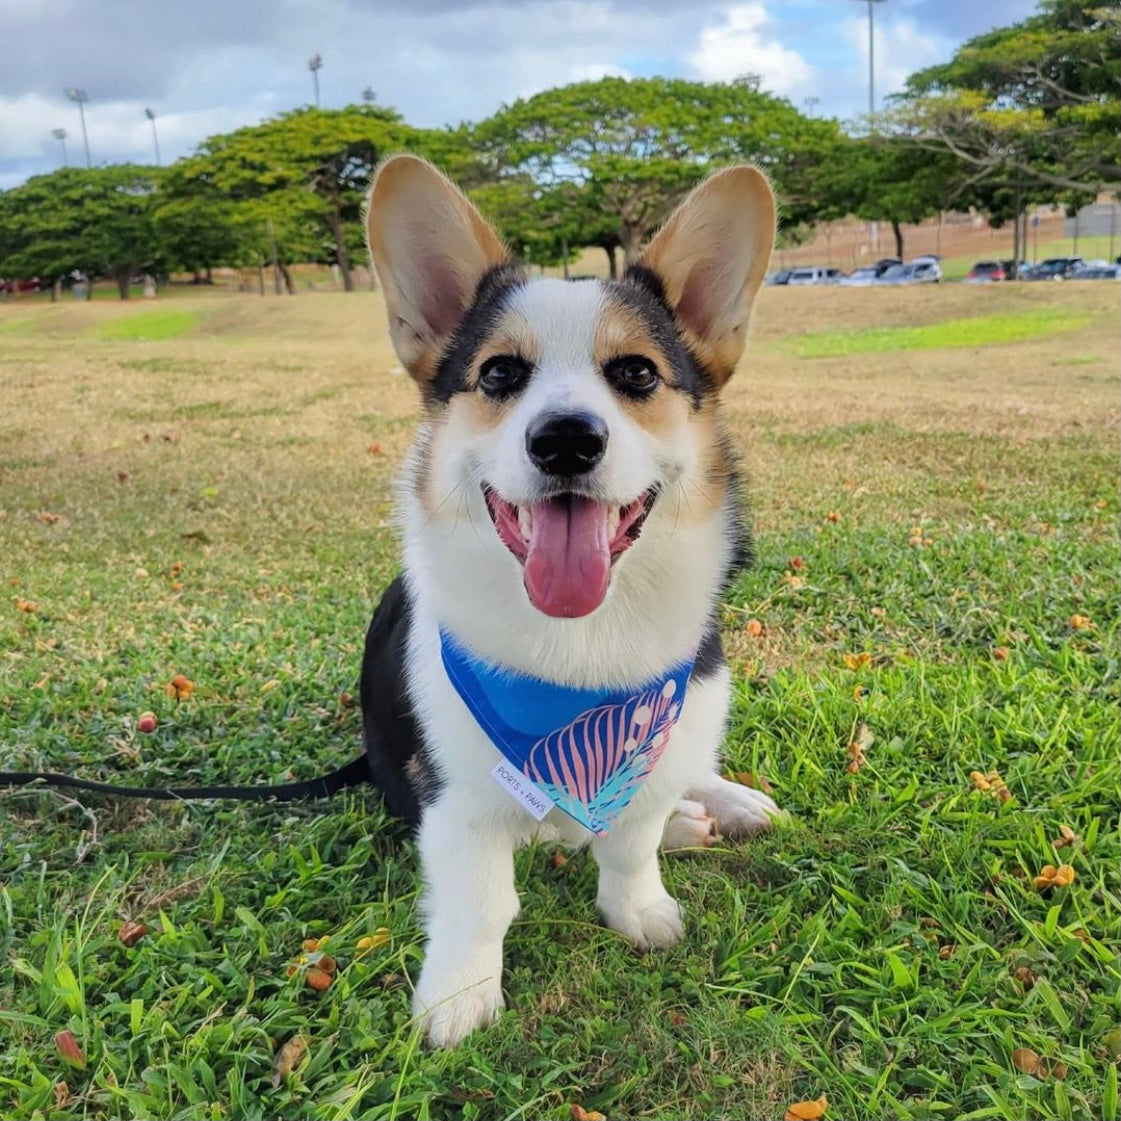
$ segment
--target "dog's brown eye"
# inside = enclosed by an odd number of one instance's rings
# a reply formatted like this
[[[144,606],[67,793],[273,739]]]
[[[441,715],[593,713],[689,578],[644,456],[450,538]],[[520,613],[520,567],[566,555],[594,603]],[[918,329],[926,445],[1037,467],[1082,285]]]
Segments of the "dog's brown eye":
[[[660,380],[656,367],[649,359],[636,355],[631,355],[612,360],[605,367],[605,374],[615,387],[624,393],[633,396],[646,396],[653,392]]]
[[[530,372],[530,366],[522,359],[515,356],[499,355],[487,359],[482,365],[478,381],[479,388],[489,397],[500,399],[513,395],[522,387]]]

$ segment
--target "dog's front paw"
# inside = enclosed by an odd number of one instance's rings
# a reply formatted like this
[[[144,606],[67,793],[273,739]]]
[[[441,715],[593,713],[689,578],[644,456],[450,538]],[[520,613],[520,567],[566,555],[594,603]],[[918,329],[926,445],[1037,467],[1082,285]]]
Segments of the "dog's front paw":
[[[665,826],[661,843],[663,851],[712,847],[722,839],[718,829],[718,822],[708,815],[706,808],[701,802],[683,799],[676,804]]]
[[[473,983],[465,980],[462,975],[431,981],[423,972],[414,994],[413,1005],[414,1015],[423,1022],[426,1039],[429,1045],[436,1048],[454,1048],[472,1031],[490,1025],[505,1006],[498,977],[488,977]]]
[[[677,943],[683,937],[683,927],[680,909],[676,901],[667,893],[663,893],[662,897],[644,905],[629,904],[625,899],[612,900],[600,897],[599,905],[608,926],[627,937],[640,950],[669,947]]]
[[[770,829],[777,819],[782,818],[782,812],[772,798],[762,791],[724,779],[718,776],[712,776],[711,780],[703,787],[690,792],[690,797],[702,802],[708,814],[716,820],[720,833],[730,837],[748,836]]]

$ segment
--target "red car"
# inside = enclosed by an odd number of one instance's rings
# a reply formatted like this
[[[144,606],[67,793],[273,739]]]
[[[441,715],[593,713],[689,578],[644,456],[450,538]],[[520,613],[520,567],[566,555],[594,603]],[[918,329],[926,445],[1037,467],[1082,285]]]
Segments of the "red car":
[[[20,280],[0,280],[0,292],[7,294],[16,294],[24,292],[38,292],[41,286],[41,282],[38,277]]]
[[[967,274],[967,281],[974,282],[1002,281],[1008,278],[1002,262],[996,261],[982,261],[976,263]]]

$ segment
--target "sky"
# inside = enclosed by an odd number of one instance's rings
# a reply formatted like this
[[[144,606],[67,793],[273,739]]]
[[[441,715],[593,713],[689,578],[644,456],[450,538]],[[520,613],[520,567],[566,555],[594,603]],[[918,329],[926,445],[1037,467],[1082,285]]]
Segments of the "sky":
[[[0,0],[0,190],[62,164],[62,146],[51,130],[64,127],[70,163],[85,162],[78,106],[65,97],[66,88],[83,88],[92,163],[154,161],[152,127],[144,109],[152,109],[165,165],[211,136],[314,101],[308,58],[319,52],[321,104],[332,108],[359,101],[366,86],[417,126],[437,126],[482,118],[508,102],[556,85],[608,75],[684,77],[716,81],[758,73],[763,87],[809,112],[848,119],[866,111],[868,95],[867,2],[860,0],[357,0]],[[900,89],[908,73],[948,58],[959,43],[983,31],[1023,19],[1036,8],[1036,0],[886,0],[875,5],[875,87],[877,100]]]

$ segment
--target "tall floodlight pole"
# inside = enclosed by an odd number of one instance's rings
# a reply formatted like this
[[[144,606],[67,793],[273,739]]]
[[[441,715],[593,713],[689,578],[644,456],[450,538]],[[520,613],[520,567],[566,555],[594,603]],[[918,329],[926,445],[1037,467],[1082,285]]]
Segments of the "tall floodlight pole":
[[[71,88],[66,91],[67,98],[77,104],[79,108],[86,159],[88,168],[92,166],[84,110],[84,105],[89,99],[88,93],[84,90],[76,88]]]
[[[814,96],[808,96],[803,99],[803,103],[806,109],[807,115],[812,117],[817,106],[820,102],[820,97]]]
[[[362,90],[362,100],[368,105],[373,105],[376,98],[375,92],[372,86],[368,85]]]
[[[882,4],[883,0],[866,0],[868,7],[868,63],[869,85],[868,89],[870,128],[874,120],[876,109],[874,86],[874,7],[877,2]]]
[[[869,129],[875,132],[875,112],[876,108],[874,86],[874,5],[884,0],[865,0],[868,7],[868,105]],[[878,223],[871,221],[869,225],[870,242],[873,248],[878,250],[879,246],[878,231]]]
[[[66,128],[57,128],[52,130],[53,137],[61,143],[64,167],[68,167],[68,158],[66,144],[66,139],[68,135]]]
[[[316,53],[308,60],[308,68],[313,77],[314,87],[315,104],[317,108],[320,106],[320,98],[318,72],[322,68],[323,62],[321,54]]]
[[[749,72],[742,75],[739,80],[751,90],[754,92],[759,92],[763,79],[761,74],[753,72]]]
[[[155,162],[157,167],[161,165],[161,158],[158,137],[156,122],[156,115],[153,109],[145,107],[144,111],[145,115],[151,123],[155,155]]]

